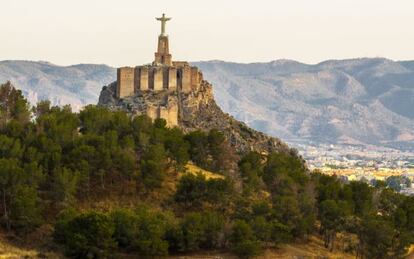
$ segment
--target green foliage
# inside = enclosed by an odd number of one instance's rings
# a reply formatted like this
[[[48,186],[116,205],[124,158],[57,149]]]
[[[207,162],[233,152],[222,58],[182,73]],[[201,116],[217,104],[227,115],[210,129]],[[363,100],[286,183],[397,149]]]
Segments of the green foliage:
[[[358,216],[362,216],[368,214],[372,211],[373,207],[373,191],[371,187],[367,184],[363,182],[352,182],[348,185],[352,191],[352,202],[354,205],[354,213]]]
[[[344,228],[345,221],[345,217],[348,215],[349,211],[347,208],[347,203],[342,201],[337,202],[334,200],[325,200],[320,203],[319,215],[321,223],[321,230],[323,233],[324,243],[325,247],[329,248],[333,251],[335,236],[336,238],[336,233]]]
[[[204,168],[209,168],[209,162],[208,139],[208,135],[205,133],[201,131],[195,131],[186,135],[185,138],[190,144],[190,149],[189,151],[191,160],[195,162],[198,165]]]
[[[253,192],[260,190],[263,186],[261,177],[263,173],[262,159],[261,155],[256,152],[250,152],[243,157],[238,163],[240,170],[241,176],[244,183],[244,191],[248,193]]]
[[[414,198],[403,196],[393,191],[403,184],[409,185],[406,179],[393,177],[373,187],[361,182],[342,183],[335,177],[308,172],[301,158],[294,152],[282,152],[265,155],[250,151],[238,158],[223,134],[213,128],[208,132],[196,131],[185,134],[178,128],[167,128],[165,120],[158,119],[153,122],[146,116],[130,116],[122,111],[111,111],[105,107],[90,105],[77,114],[72,112],[70,106],[54,107],[47,101],[40,101],[31,111],[21,92],[7,83],[0,87],[0,224],[20,235],[28,234],[43,222],[55,222],[54,240],[65,248],[69,256],[80,258],[91,257],[99,258],[114,256],[116,252],[131,253],[135,256],[164,256],[170,253],[179,253],[203,250],[231,248],[239,257],[252,257],[260,253],[262,246],[273,246],[313,234],[318,226],[327,247],[333,249],[337,232],[351,232],[358,236],[360,245],[355,252],[368,258],[400,258],[404,256],[409,245],[414,243]],[[88,211],[80,213],[70,209],[97,200],[124,196],[128,205],[130,197],[151,201],[151,206],[134,209],[113,208],[108,212]],[[174,194],[168,197],[161,189],[167,176],[176,177],[190,160],[198,166],[233,178],[208,179],[202,174],[186,174],[181,176]],[[161,212],[157,206],[173,211]]]
[[[324,237],[325,245],[333,250],[333,245],[337,232],[342,232],[346,231],[358,234],[360,245],[355,252],[366,258],[403,258],[410,243],[414,241],[407,224],[407,214],[411,210],[407,207],[404,207],[405,201],[410,199],[398,194],[382,185],[373,188],[362,182],[353,182],[343,185],[334,177],[315,175],[314,179],[317,183],[319,210],[319,218],[321,221],[321,231]]]
[[[149,188],[155,188],[160,187],[165,177],[165,171],[167,166],[166,161],[166,153],[163,145],[157,144],[155,145],[150,145],[147,151],[141,160],[141,174],[144,185]]]
[[[241,258],[251,258],[260,254],[262,248],[260,243],[254,235],[254,233],[249,224],[242,220],[238,220],[234,222],[230,239],[232,250]]]
[[[263,179],[265,183],[269,186],[276,184],[288,185],[291,180],[300,184],[304,184],[308,179],[305,169],[301,161],[298,157],[289,154],[283,153],[274,153],[269,155],[267,163],[264,169]],[[286,188],[289,186],[285,186]]]
[[[191,160],[201,167],[206,169],[224,173],[229,170],[231,166],[232,160],[235,160],[235,155],[233,150],[229,146],[226,140],[224,134],[213,128],[208,134],[204,132],[198,130],[190,133],[185,136],[185,139],[190,143],[190,147],[189,151]],[[227,156],[223,156],[224,153]]]
[[[105,257],[111,254],[116,245],[112,237],[115,231],[115,227],[111,219],[108,215],[93,211],[77,215],[70,219],[67,214],[58,220],[55,235],[55,240],[63,245],[68,255],[79,258],[100,258]]]
[[[251,226],[255,236],[261,241],[266,242],[268,242],[272,240],[272,226],[271,222],[267,221],[263,216],[258,216],[253,219],[251,223]]]
[[[392,224],[388,221],[380,217],[371,216],[364,219],[362,223],[362,228],[359,235],[361,249],[361,253],[367,258],[382,258],[396,258],[393,249],[393,240],[396,234]]]
[[[39,226],[42,221],[40,213],[41,210],[37,190],[33,187],[25,185],[22,185],[17,188],[15,197],[12,200],[10,205],[11,211],[10,217],[12,224],[13,228],[22,233],[29,233],[33,229],[38,226]]]
[[[4,129],[9,122],[13,121],[18,124],[23,125],[28,123],[30,119],[29,105],[27,101],[23,96],[21,91],[14,88],[10,82],[6,82],[5,84],[0,85],[0,129]]]
[[[155,256],[158,255],[167,255],[169,246],[167,241],[165,240],[166,232],[170,226],[168,217],[162,213],[151,211],[144,207],[138,209],[135,211],[124,209],[119,209],[111,213],[115,226],[114,239],[118,242],[119,246],[125,249],[135,251],[141,255]]]
[[[51,195],[53,199],[57,204],[58,208],[59,207],[65,208],[73,205],[75,201],[76,197],[75,197],[78,186],[79,178],[80,177],[78,172],[73,172],[72,170],[65,168],[60,169],[62,170],[56,170],[53,175],[52,178]]]
[[[185,165],[186,165],[190,158],[189,151],[190,145],[184,138],[184,136],[182,132],[178,128],[174,128],[170,130],[165,142],[165,147],[176,162],[177,164],[177,169],[182,170]]]
[[[12,210],[12,204],[16,204],[16,199],[17,194],[24,180],[24,171],[20,167],[16,159],[6,159],[2,158],[0,161],[0,189],[2,193],[2,208],[3,210],[2,221],[6,226],[9,230],[11,225],[10,212],[8,211]],[[16,205],[20,205],[18,201]]]
[[[219,248],[221,245],[221,236],[224,226],[224,218],[216,213],[209,212],[204,213],[192,213],[187,215],[182,221],[181,226],[183,237],[184,251],[196,251],[200,249],[210,249]]]
[[[277,221],[272,221],[270,227],[271,225],[271,241],[276,244],[285,243],[290,242],[292,239],[292,229],[288,226],[284,224]]]
[[[232,188],[230,182],[224,179],[208,179],[202,174],[200,173],[195,175],[193,174],[187,174],[181,177],[177,187],[177,190],[174,196],[176,202],[183,204],[187,207],[191,207],[198,208],[205,202],[212,204],[225,204],[225,203],[232,192]]]

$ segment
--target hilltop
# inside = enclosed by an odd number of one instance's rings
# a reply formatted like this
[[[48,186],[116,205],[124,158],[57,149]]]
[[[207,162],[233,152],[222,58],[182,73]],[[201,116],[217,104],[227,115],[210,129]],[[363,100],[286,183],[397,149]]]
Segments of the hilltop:
[[[322,143],[349,143],[385,145],[401,148],[413,146],[414,118],[410,107],[414,106],[413,100],[414,74],[414,61],[396,61],[380,58],[365,58],[359,59],[326,61],[315,65],[310,65],[288,60],[279,60],[266,63],[241,64],[221,61],[199,62],[193,63],[203,70],[204,77],[214,85],[213,93],[219,107],[225,112],[244,122],[252,128],[286,140],[310,140]],[[116,69],[101,65],[81,65],[62,67],[43,62],[3,61],[0,65],[0,81],[12,80],[34,104],[41,99],[49,99],[55,104],[71,104],[76,108],[86,104],[97,103],[102,86],[116,80]]]
[[[165,91],[141,91],[132,96],[120,99],[116,97],[116,91],[117,81],[108,86],[104,86],[101,92],[98,104],[109,108],[113,110],[122,110],[134,115],[146,114],[149,107],[163,107],[166,105],[171,105],[172,99],[178,110],[178,116],[173,114],[178,117],[177,125],[186,133],[197,130],[208,131],[215,129],[223,132],[230,144],[236,148],[237,152],[245,153],[253,150],[266,153],[277,152],[289,152],[296,155],[296,151],[291,149],[278,138],[272,137],[250,128],[242,122],[238,121],[231,116],[223,112],[216,103],[212,92],[214,87],[205,80],[200,87],[188,93]]]

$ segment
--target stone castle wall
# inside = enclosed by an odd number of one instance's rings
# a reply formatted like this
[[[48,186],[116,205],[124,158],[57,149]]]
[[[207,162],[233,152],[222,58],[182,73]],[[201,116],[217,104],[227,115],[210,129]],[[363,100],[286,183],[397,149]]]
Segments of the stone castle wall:
[[[154,65],[148,66],[126,67],[118,68],[118,76],[117,98],[123,98],[132,96],[141,91],[149,91],[147,90],[157,91],[168,90],[173,91],[177,90],[184,93],[188,93],[198,88],[202,80],[202,75],[198,68],[189,66],[188,64],[181,66],[158,66]]]
[[[161,118],[166,120],[168,127],[178,126],[179,109],[178,106],[178,93],[189,93],[196,90],[200,87],[202,79],[202,75],[197,67],[192,67],[186,62],[178,62],[171,66],[160,66],[156,65],[138,66],[134,68],[130,67],[123,67],[118,69],[118,76],[116,92],[116,97],[122,99],[134,96],[138,93],[150,91],[158,93],[169,92],[167,101],[164,103],[153,104],[146,107],[146,115],[153,119]]]
[[[135,78],[135,71],[133,68],[125,67],[121,69],[118,69],[117,74],[117,79],[118,77],[117,84],[117,94],[119,98],[122,98],[126,96],[130,96],[134,94],[135,92],[135,83],[136,85]]]
[[[137,92],[143,95],[148,91],[152,91],[155,94],[163,95],[168,93],[168,97],[165,102],[153,103],[144,109],[146,114],[152,119],[161,118],[165,119],[168,126],[178,126],[178,98],[181,93],[187,94],[198,90],[201,85],[202,79],[202,75],[198,68],[190,66],[189,62],[181,61],[172,61],[172,56],[169,52],[169,39],[162,28],[162,32],[158,39],[158,46],[153,63],[149,65],[133,67],[123,67],[118,69],[116,95],[117,99],[124,99],[130,97],[136,97]]]
[[[171,127],[178,126],[178,102],[177,97],[173,96],[169,96],[167,101],[168,102],[162,105],[158,103],[159,104],[149,104],[146,108],[146,115],[152,119],[154,120],[158,118],[161,118],[165,120],[168,127]]]

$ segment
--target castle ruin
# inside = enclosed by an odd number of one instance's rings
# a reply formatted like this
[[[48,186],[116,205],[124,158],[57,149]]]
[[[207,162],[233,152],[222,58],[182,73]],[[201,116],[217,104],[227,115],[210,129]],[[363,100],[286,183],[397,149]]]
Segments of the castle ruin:
[[[121,99],[133,96],[141,92],[149,91],[158,92],[165,91],[178,94],[176,96],[182,93],[187,94],[198,89],[203,81],[203,76],[197,67],[191,66],[188,62],[182,61],[172,61],[172,56],[169,51],[169,40],[168,36],[165,32],[165,24],[172,18],[167,18],[164,13],[161,18],[155,18],[161,22],[161,33],[158,38],[158,46],[154,61],[149,65],[145,65],[133,67],[126,67],[118,68],[117,73],[117,83],[116,98]],[[146,113],[151,119],[161,118],[165,119],[169,127],[178,126],[178,106],[177,101],[173,94],[167,98],[166,103],[160,104],[156,107],[151,106],[146,108]]]
[[[100,95],[98,104],[107,107],[112,110],[123,110],[132,116],[141,115],[146,115],[154,120],[158,118],[165,119],[168,127],[178,127],[185,133],[191,132],[195,130],[208,131],[214,129],[221,131],[229,142],[239,152],[244,153],[254,150],[261,153],[282,152],[290,152],[289,147],[278,139],[267,136],[250,128],[245,124],[236,120],[229,115],[223,112],[214,100],[213,87],[208,81],[203,80],[203,76],[197,67],[192,66],[187,62],[173,61],[169,49],[168,37],[165,32],[165,24],[171,19],[163,16],[155,19],[161,21],[161,33],[158,38],[158,48],[153,61],[150,65],[146,65],[134,67],[124,67],[118,69],[117,81],[103,87]]]

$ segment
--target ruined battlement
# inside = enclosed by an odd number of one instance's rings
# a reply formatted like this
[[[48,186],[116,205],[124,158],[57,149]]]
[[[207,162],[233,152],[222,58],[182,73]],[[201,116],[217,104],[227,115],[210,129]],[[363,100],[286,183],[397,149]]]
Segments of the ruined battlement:
[[[161,22],[161,33],[158,38],[158,46],[154,56],[154,60],[151,65],[147,65],[132,67],[124,67],[118,68],[117,75],[117,98],[125,98],[136,94],[141,91],[162,91],[166,90],[171,91],[178,91],[184,93],[188,93],[198,89],[204,77],[197,67],[191,66],[187,61],[172,61],[172,56],[169,51],[169,39],[165,32],[165,24],[172,18],[168,18],[164,15],[160,18],[155,18]]]
[[[117,69],[116,98],[119,100],[131,97],[148,92],[156,93],[165,92],[171,96],[166,103],[156,105],[152,105],[146,108],[146,114],[153,119],[158,118],[162,118],[166,120],[168,126],[178,126],[178,108],[176,100],[180,94],[186,94],[198,91],[204,78],[201,72],[197,67],[191,66],[187,61],[172,61],[172,56],[169,51],[169,38],[165,31],[165,26],[167,21],[172,20],[164,16],[155,19],[161,21],[161,33],[158,38],[158,42],[157,51],[154,55],[154,61],[149,65],[144,65],[133,67],[122,67]]]
[[[131,67],[126,67],[118,68],[117,73],[117,98],[123,98],[135,95],[140,91],[161,91],[165,90],[172,91],[178,91],[184,93],[188,93],[197,90],[203,80],[203,76],[201,72],[197,67],[191,66],[186,62],[177,63],[174,62],[171,66],[153,64],[151,65]]]

